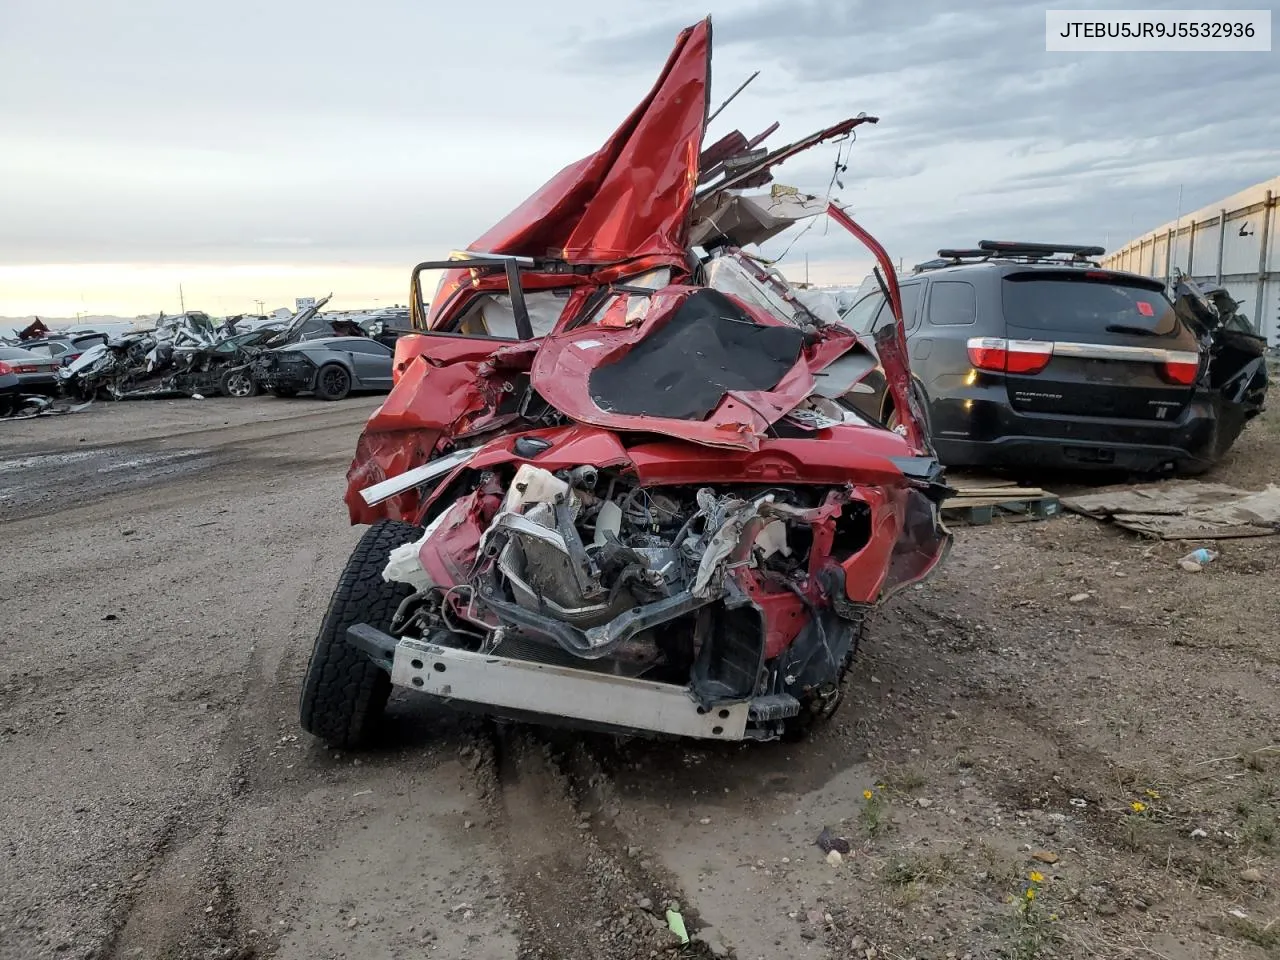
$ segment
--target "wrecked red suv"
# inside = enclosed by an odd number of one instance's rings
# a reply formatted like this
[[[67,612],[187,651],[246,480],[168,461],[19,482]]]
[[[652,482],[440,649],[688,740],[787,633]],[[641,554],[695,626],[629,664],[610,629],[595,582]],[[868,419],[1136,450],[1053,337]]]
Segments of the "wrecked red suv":
[[[937,507],[947,492],[912,398],[901,321],[880,333],[876,356],[810,296],[742,250],[806,217],[827,214],[871,247],[899,318],[901,314],[894,273],[883,250],[839,207],[775,184],[763,195],[744,192],[772,183],[771,169],[808,146],[840,137],[873,118],[858,117],[771,152],[736,131],[704,149],[712,30],[708,19],[684,31],[652,92],[598,152],[568,167],[464,253],[414,269],[411,301],[417,333],[398,341],[395,388],[366,424],[347,480],[350,520],[371,524],[344,569],[315,643],[301,698],[302,727],[334,746],[353,747],[368,739],[394,685],[485,714],[609,730],[730,740],[778,738],[832,714],[869,610],[893,591],[928,576],[950,547]],[[899,427],[891,431],[859,400],[886,391]],[[429,308],[421,298],[419,277],[426,270],[445,271]]]

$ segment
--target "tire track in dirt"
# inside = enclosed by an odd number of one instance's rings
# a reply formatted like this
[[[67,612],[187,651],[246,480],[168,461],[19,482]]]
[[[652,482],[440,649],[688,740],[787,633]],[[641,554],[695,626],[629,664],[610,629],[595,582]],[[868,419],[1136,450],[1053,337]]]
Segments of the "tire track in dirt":
[[[230,704],[231,720],[221,736],[218,754],[220,765],[226,768],[221,791],[194,810],[187,811],[183,820],[203,824],[176,843],[167,843],[155,853],[159,862],[144,888],[125,905],[119,929],[105,955],[113,960],[141,956],[184,960],[189,957],[246,958],[258,955],[260,944],[252,936],[236,891],[263,883],[263,876],[245,876],[225,846],[227,830],[237,808],[255,794],[281,802],[281,787],[289,794],[288,786],[276,782],[275,769],[264,760],[265,739],[275,728],[286,698],[282,676],[310,651],[284,641],[313,629],[317,610],[322,610],[328,585],[316,576],[303,576],[288,628],[277,647],[265,648],[261,642],[251,645],[243,669],[243,682]],[[287,565],[291,570],[314,571],[321,565],[317,550],[298,550]]]
[[[606,776],[585,750],[563,746],[551,732],[516,724],[485,722],[485,735],[478,739],[476,771],[507,857],[506,900],[521,926],[519,960],[623,960],[655,956],[709,957],[715,955],[697,939],[683,946],[669,929],[664,914],[668,905],[679,907],[692,938],[696,934],[697,916],[674,881],[665,875],[616,824],[618,814]]]

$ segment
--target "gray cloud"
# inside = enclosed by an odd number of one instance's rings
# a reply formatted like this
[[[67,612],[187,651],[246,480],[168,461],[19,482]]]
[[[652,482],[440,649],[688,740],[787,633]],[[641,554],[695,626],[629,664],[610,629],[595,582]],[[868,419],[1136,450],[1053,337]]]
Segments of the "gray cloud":
[[[0,157],[0,258],[9,262],[322,260],[405,264],[468,243],[559,168],[596,147],[648,88],[679,30],[702,13],[677,0],[523,3],[492,0],[482,8],[392,0],[367,0],[356,6],[334,0],[227,0],[215,5],[172,4],[163,0],[6,0],[0,16],[0,108],[8,141]],[[1188,211],[1273,174],[1280,151],[1280,65],[1275,54],[1047,54],[1044,49],[1044,5],[998,0],[966,6],[927,0],[909,5],[845,0],[705,0],[716,29],[715,101],[758,67],[763,74],[716,123],[712,137],[738,126],[751,134],[780,119],[777,144],[864,109],[882,120],[860,131],[836,194],[899,256],[922,260],[938,247],[993,237],[1121,242],[1175,215],[1179,185]],[[786,165],[779,179],[818,193],[830,183],[836,149],[827,145]],[[791,258],[863,258],[837,230],[813,229],[795,245]]]

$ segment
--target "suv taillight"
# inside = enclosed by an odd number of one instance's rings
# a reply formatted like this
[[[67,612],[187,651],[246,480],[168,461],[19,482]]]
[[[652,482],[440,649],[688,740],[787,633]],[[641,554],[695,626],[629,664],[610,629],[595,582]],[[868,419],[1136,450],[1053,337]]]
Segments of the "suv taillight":
[[[967,341],[968,358],[975,369],[990,372],[1025,374],[1036,374],[1047,366],[1053,354],[1053,343],[1044,341],[1012,340],[1001,338],[972,338]]]
[[[1191,385],[1195,383],[1199,373],[1200,365],[1200,358],[1199,353],[1170,351],[1161,366],[1162,376],[1169,382],[1180,385]]]
[[[0,361],[0,376],[4,376],[12,374],[14,371],[12,366],[6,362]]]

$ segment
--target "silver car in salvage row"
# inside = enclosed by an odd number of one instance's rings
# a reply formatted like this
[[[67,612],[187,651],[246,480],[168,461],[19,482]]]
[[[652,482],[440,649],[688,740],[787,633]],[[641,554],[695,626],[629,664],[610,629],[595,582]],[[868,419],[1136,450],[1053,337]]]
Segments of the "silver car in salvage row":
[[[353,392],[388,392],[392,386],[393,349],[379,340],[361,336],[333,336],[293,343],[264,353],[256,359],[253,370],[257,384],[277,397],[292,397],[304,392],[312,392],[317,398],[339,401]]]

